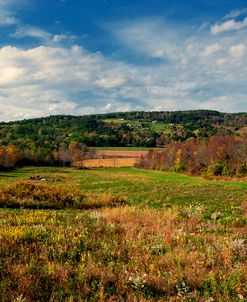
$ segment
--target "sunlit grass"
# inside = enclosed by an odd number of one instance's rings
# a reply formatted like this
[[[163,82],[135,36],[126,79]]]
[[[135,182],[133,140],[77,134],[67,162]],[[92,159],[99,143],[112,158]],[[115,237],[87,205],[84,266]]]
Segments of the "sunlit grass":
[[[243,182],[215,181],[178,174],[140,170],[132,168],[88,170],[79,170],[64,168],[38,168],[31,167],[0,174],[0,188],[9,185],[20,193],[17,180],[22,182],[26,193],[28,183],[34,184],[55,204],[60,202],[60,192],[83,192],[94,206],[96,195],[103,201],[100,208],[83,210],[75,209],[51,210],[9,209],[0,209],[0,281],[1,301],[79,301],[226,301],[244,301],[246,297],[246,260],[247,184]],[[113,208],[102,196],[120,196],[124,196],[128,202]],[[38,175],[46,180],[43,182],[31,181],[29,177]],[[58,200],[52,199],[52,191],[57,192]]]

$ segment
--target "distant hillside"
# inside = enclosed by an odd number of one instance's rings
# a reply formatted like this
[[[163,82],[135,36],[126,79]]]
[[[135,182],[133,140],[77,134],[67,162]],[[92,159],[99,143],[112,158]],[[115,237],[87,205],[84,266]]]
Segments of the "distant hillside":
[[[227,133],[239,135],[246,133],[247,121],[247,113],[226,114],[215,111],[201,110],[196,111],[156,112],[126,112],[81,116],[70,116],[62,115],[4,123],[0,123],[0,145],[4,146],[12,144],[17,146],[21,150],[29,149],[43,157],[48,155],[50,151],[58,150],[61,145],[67,146],[72,142],[77,142],[82,143],[88,146],[118,146],[153,147],[162,146],[172,141],[184,141],[191,137],[198,137],[202,138],[211,136],[217,133],[223,134]]]

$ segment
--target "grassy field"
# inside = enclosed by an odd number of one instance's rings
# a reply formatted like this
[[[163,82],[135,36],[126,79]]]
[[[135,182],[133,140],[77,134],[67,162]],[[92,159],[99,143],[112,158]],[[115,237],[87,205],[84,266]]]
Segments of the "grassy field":
[[[171,131],[171,124],[165,124],[160,122],[154,121],[155,122],[150,121],[138,120],[134,120],[116,119],[106,119],[102,120],[106,123],[121,124],[127,124],[138,127],[139,126],[143,127],[143,129],[152,129],[152,131],[154,131],[168,133]]]
[[[66,168],[38,168],[28,167],[0,174],[0,202],[10,199],[12,203],[8,202],[0,210],[0,289],[1,301],[124,301],[246,301],[247,296],[246,281],[246,262],[247,182],[223,181],[215,181],[172,173],[140,170],[133,168],[109,168],[94,170],[78,170]],[[34,180],[30,181],[30,177],[43,180]],[[35,193],[38,189],[40,198]]]

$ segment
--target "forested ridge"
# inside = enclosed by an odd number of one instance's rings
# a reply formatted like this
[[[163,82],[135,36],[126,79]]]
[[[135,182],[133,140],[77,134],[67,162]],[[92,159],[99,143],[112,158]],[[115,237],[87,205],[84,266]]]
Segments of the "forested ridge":
[[[247,121],[247,113],[223,113],[215,111],[203,110],[196,111],[154,112],[123,112],[81,116],[60,115],[10,122],[0,122],[0,144],[1,148],[0,152],[2,160],[7,156],[7,162],[10,161],[8,155],[11,154],[11,159],[16,158],[15,153],[21,156],[25,163],[31,162],[35,164],[45,163],[52,164],[58,160],[60,151],[67,148],[78,149],[79,145],[90,147],[104,147],[108,146],[113,147],[162,147],[175,142],[184,142],[191,138],[201,139],[208,138],[215,135],[229,135],[240,136],[246,133]]]
[[[240,113],[232,114],[222,113],[215,111],[200,110],[196,111],[156,112],[126,112],[81,116],[60,115],[5,123],[0,123],[0,145],[6,145],[19,143],[19,147],[27,147],[42,146],[45,148],[57,149],[62,143],[68,144],[72,141],[83,143],[88,146],[141,146],[153,147],[164,144],[168,141],[184,141],[191,137],[207,137],[216,134],[217,132],[230,134],[239,130],[239,128],[247,126],[247,113]]]

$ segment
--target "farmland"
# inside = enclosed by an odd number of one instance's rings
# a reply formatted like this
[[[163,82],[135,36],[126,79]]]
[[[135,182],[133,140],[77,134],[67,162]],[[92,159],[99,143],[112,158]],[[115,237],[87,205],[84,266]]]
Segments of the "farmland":
[[[0,279],[1,301],[152,301],[243,301],[246,297],[246,218],[247,183],[243,181],[208,180],[179,174],[140,170],[133,168],[108,168],[92,170],[78,170],[70,168],[27,167],[0,174],[0,200],[12,197],[12,207],[0,209]],[[32,186],[40,191],[40,199],[31,191]],[[47,205],[42,198],[50,201]]]
[[[113,147],[113,149],[106,149],[108,150],[101,149],[97,149],[95,152],[95,158],[91,159],[87,159],[82,162],[77,164],[81,165],[80,164],[85,167],[91,168],[100,167],[108,167],[112,168],[119,167],[134,167],[140,160],[142,156],[146,156],[148,151],[146,150],[138,150],[137,147],[134,151],[132,148],[118,149],[118,147],[116,151]]]
[[[139,158],[128,157],[124,158],[111,158],[93,159],[89,159],[82,162],[82,164],[83,166],[88,168],[103,167],[108,167],[112,168],[117,167],[132,167],[137,163],[138,159]]]

